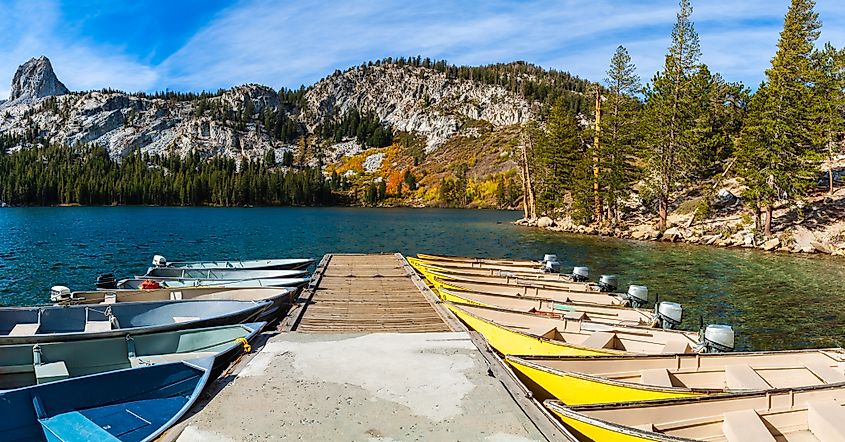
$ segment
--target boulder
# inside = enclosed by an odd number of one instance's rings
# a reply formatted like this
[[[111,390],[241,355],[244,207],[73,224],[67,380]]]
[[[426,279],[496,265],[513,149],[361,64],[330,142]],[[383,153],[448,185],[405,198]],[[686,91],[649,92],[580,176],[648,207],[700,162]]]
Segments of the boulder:
[[[821,243],[817,241],[812,241],[811,244],[814,249],[819,253],[832,254],[834,249],[830,246],[826,244]]]
[[[541,228],[545,228],[554,226],[555,224],[554,220],[553,220],[549,217],[545,216],[538,218],[536,225]]]
[[[752,234],[747,234],[743,237],[743,241],[742,246],[745,247],[753,247],[755,246],[754,235]]]
[[[779,238],[775,237],[768,240],[763,243],[760,247],[762,249],[766,251],[770,251],[774,250],[780,246],[781,242]]]
[[[661,240],[669,242],[674,242],[677,240],[682,240],[683,237],[677,227],[673,227],[666,229],[663,233]]]
[[[804,253],[814,253],[816,250],[812,243],[817,241],[817,239],[811,231],[805,227],[801,226],[797,226],[792,233],[794,243],[793,247]]]
[[[720,208],[729,207],[735,205],[739,200],[730,190],[723,188],[716,195],[713,202],[713,206],[716,208]]]
[[[709,245],[713,245],[718,241],[720,240],[720,236],[718,235],[714,235],[709,237],[705,244]]]

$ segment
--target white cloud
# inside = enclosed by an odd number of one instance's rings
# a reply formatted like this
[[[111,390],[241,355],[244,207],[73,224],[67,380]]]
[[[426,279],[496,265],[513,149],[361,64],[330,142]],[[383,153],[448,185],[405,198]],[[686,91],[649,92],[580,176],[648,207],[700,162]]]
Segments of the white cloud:
[[[128,90],[172,89],[181,90],[217,89],[251,81],[277,87],[310,84],[333,71],[382,57],[420,55],[462,64],[482,64],[524,60],[596,80],[602,80],[614,48],[621,43],[628,48],[643,80],[648,80],[662,64],[677,9],[677,0],[653,0],[634,2],[619,0],[542,0],[528,3],[502,0],[447,1],[419,0],[414,2],[349,0],[342,2],[319,0],[305,2],[260,0],[244,0],[224,10],[159,65],[150,65],[125,54],[122,48],[105,46],[65,30],[54,4],[30,2],[0,3],[0,23],[0,35],[16,37],[0,42],[0,96],[8,95],[8,81],[17,66],[32,56],[49,55],[60,78],[72,89],[111,87]],[[752,86],[758,84],[773,55],[788,1],[695,0],[693,18],[701,38],[703,61],[730,81],[741,80]],[[825,25],[820,42],[831,40],[837,47],[845,45],[845,4],[832,0],[820,0],[817,8]]]
[[[0,60],[0,97],[9,97],[11,79],[18,66],[31,58],[46,55],[50,60],[59,79],[71,90],[98,89],[108,87],[132,91],[149,89],[155,86],[158,76],[154,68],[143,64],[124,55],[118,49],[100,45],[74,35],[61,23],[57,5],[51,2],[22,2],[0,3],[0,35],[5,36],[0,41],[0,52],[4,53]]]

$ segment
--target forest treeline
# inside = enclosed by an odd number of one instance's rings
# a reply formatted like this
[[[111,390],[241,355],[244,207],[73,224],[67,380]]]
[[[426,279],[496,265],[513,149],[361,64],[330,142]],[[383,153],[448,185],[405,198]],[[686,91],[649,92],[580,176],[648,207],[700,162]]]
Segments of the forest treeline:
[[[643,87],[627,50],[620,45],[613,55],[604,84],[584,91],[594,102],[584,114],[593,124],[581,125],[566,101],[558,99],[546,119],[525,126],[519,157],[527,219],[543,214],[571,219],[582,224],[617,224],[637,182],[636,204],[653,211],[658,220],[658,228],[665,229],[679,188],[713,178],[736,176],[748,187],[743,197],[759,231],[771,237],[772,210],[779,203],[799,204],[818,185],[821,161],[841,151],[845,118],[845,52],[830,45],[816,46],[821,25],[812,0],[791,0],[775,55],[762,83],[753,92],[741,83],[728,82],[702,62],[699,41],[692,19],[692,6],[689,0],[682,0],[663,68]],[[704,197],[692,216],[705,216],[710,212],[709,199]],[[834,184],[832,173],[828,182],[831,192]]]
[[[272,150],[262,161],[240,161],[219,157],[203,160],[196,152],[183,158],[135,153],[118,162],[110,158],[107,151],[99,146],[78,145],[70,147],[59,145],[40,145],[8,154],[0,154],[0,200],[13,205],[48,205],[71,204],[94,205],[202,205],[225,206],[266,205],[306,206],[334,204],[331,182],[326,180],[321,171],[315,168],[294,169],[276,167]],[[0,152],[4,151],[3,144],[12,145],[16,141],[0,136]]]

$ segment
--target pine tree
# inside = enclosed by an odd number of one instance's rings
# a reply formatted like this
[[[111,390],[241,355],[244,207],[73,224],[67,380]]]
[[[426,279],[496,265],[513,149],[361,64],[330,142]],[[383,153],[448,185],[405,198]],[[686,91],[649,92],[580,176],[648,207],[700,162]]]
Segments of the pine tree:
[[[626,49],[620,45],[614,53],[605,81],[607,92],[601,124],[602,174],[602,182],[604,186],[604,199],[610,219],[618,220],[620,203],[623,196],[630,188],[630,184],[635,177],[636,171],[633,165],[635,147],[639,140],[638,127],[638,115],[640,104],[635,96],[641,92],[640,80],[636,73],[636,69]]]
[[[666,56],[664,70],[656,74],[646,92],[646,102],[643,119],[645,132],[644,143],[650,189],[657,202],[659,218],[659,229],[666,229],[671,195],[676,183],[688,166],[691,148],[689,132],[692,126],[696,112],[696,102],[700,102],[700,97],[696,96],[692,79],[699,71],[700,46],[698,36],[690,19],[692,8],[689,0],[681,0],[679,13],[672,34],[672,43]]]
[[[793,200],[801,197],[814,185],[817,168],[813,160],[818,125],[813,119],[815,113],[814,92],[811,83],[814,76],[811,59],[815,41],[818,37],[820,25],[813,0],[792,0],[771,66],[766,72],[766,79],[752,98],[747,117],[741,135],[737,153],[737,169],[747,186],[746,199],[750,200],[755,208],[755,215],[761,208],[766,214],[764,232],[767,237],[772,236],[772,214],[775,203],[784,199]]]
[[[537,204],[544,211],[550,214],[557,209],[564,208],[565,198],[574,188],[573,170],[583,159],[585,152],[580,136],[580,130],[574,116],[568,109],[564,100],[559,99],[553,107],[548,120],[545,131],[540,138],[536,151],[536,157],[538,177],[537,190]]]
[[[845,126],[845,50],[838,50],[827,42],[823,48],[814,52],[812,58],[813,72],[814,76],[813,83],[815,91],[814,108],[814,118],[818,129],[815,133],[817,145],[822,147],[829,164],[828,171],[828,192],[832,195],[834,191],[833,159],[836,152],[841,149],[843,134],[843,126]]]

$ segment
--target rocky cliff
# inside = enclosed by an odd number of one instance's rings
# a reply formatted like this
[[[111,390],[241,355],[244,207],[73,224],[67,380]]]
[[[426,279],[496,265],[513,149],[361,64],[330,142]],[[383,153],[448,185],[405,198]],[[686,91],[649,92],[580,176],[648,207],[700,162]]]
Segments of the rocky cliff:
[[[279,139],[266,127],[265,113],[283,114],[297,125],[300,135],[309,134],[323,122],[354,109],[363,112],[373,112],[396,132],[403,131],[412,133],[424,140],[425,151],[430,152],[459,136],[471,135],[480,121],[494,128],[520,124],[532,117],[539,106],[500,87],[475,81],[450,78],[443,72],[417,66],[388,64],[355,68],[329,76],[311,87],[297,103],[280,104],[280,95],[271,88],[258,85],[239,86],[210,96],[153,96],[112,91],[69,92],[56,76],[47,58],[41,57],[22,64],[14,76],[10,100],[0,103],[0,134],[16,135],[36,133],[39,138],[62,144],[88,143],[104,146],[115,159],[137,150],[147,153],[182,155],[195,150],[205,157],[221,155],[236,158],[261,158],[270,150],[283,151],[302,143],[290,138]],[[328,150],[332,143],[310,137],[310,144]],[[20,147],[25,148],[28,142],[22,139]]]
[[[38,98],[68,94],[69,90],[59,81],[54,72],[51,63],[44,55],[40,57],[31,59],[19,67],[13,78],[9,101],[15,103],[30,103]]]

